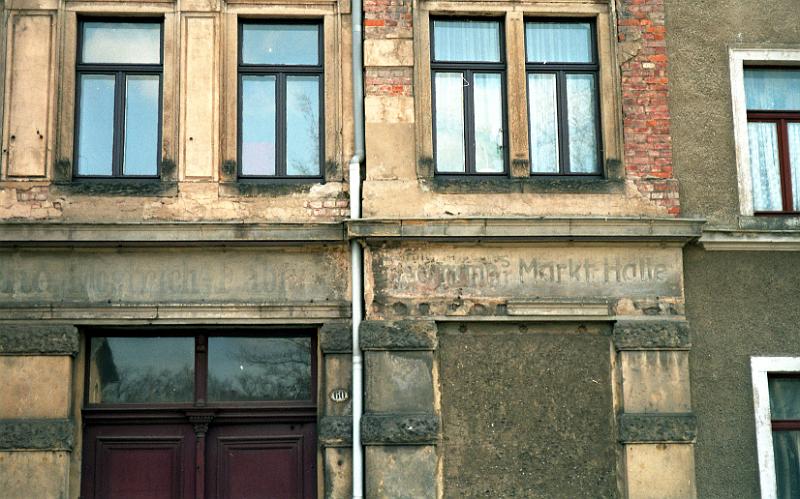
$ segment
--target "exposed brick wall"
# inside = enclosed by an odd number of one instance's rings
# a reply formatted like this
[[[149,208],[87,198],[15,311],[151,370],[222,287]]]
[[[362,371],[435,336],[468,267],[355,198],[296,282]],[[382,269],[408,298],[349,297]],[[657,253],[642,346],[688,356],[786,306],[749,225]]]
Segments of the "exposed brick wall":
[[[412,28],[413,24],[412,15],[412,2],[408,0],[364,0],[363,4],[364,18],[364,38],[413,38]]]
[[[413,68],[409,67],[393,67],[391,68],[367,68],[365,76],[365,91],[366,95],[413,96]]]
[[[622,53],[621,64],[622,103],[624,136],[624,159],[628,177],[634,179],[640,191],[657,205],[665,207],[670,214],[677,216],[680,212],[677,182],[673,176],[668,89],[665,16],[663,0],[616,0],[618,12],[618,36]]]

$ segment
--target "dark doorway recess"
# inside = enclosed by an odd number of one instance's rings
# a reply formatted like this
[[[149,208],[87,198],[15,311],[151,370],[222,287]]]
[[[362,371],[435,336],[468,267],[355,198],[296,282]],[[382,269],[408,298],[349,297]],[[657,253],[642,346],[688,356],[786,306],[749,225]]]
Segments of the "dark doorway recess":
[[[82,498],[198,498],[290,498],[307,499],[316,497],[316,332],[293,329],[218,329],[178,328],[158,330],[106,329],[86,332],[86,382],[83,412],[84,438]]]

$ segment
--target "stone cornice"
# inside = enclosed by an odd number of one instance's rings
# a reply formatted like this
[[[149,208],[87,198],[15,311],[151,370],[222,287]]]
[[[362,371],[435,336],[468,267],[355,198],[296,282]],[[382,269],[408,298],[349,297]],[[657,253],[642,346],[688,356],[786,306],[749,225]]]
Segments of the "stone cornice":
[[[698,242],[708,251],[800,251],[800,230],[764,230],[732,229],[709,229],[704,231]]]

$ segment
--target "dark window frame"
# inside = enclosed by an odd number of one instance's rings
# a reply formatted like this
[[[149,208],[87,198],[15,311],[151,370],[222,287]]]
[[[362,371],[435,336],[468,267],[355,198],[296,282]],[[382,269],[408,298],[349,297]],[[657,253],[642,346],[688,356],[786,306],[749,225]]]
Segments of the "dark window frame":
[[[161,165],[163,121],[164,18],[90,17],[80,17],[78,21],[78,36],[76,58],[75,89],[75,113],[73,152],[73,178],[81,180],[106,179],[151,180],[161,178]],[[78,173],[79,169],[78,157],[79,151],[79,143],[81,91],[81,79],[82,75],[111,75],[115,76],[112,157],[112,175],[82,175]],[[156,175],[132,175],[123,173],[125,134],[125,86],[128,76],[148,76],[158,76],[159,85],[158,106],[158,120],[156,170]],[[85,23],[99,23],[158,24],[160,28],[159,64],[82,63],[84,31]]]
[[[301,180],[319,181],[323,179],[325,152],[325,117],[324,32],[322,20],[306,19],[245,19],[239,18],[237,30],[238,41],[237,49],[237,176],[240,181]],[[242,83],[244,75],[275,76],[276,107],[275,126],[275,175],[247,175],[242,173]],[[286,100],[286,77],[307,75],[319,76],[319,170],[317,175],[287,175],[286,155],[287,151],[286,130],[287,105]],[[297,25],[316,26],[318,35],[318,65],[299,65],[290,64],[278,65],[246,64],[243,60],[243,28],[247,25]]]
[[[604,152],[600,98],[602,93],[601,88],[599,56],[596,20],[581,18],[534,17],[524,17],[523,22],[526,96],[526,113],[528,117],[528,137],[530,138],[531,130],[529,74],[554,74],[556,79],[556,111],[558,140],[559,172],[532,172],[532,144],[529,144],[529,175],[537,177],[591,177],[595,178],[604,176]],[[595,76],[595,133],[597,138],[596,157],[599,168],[598,173],[570,172],[569,123],[566,82],[568,74],[590,74]],[[591,63],[551,63],[529,62],[527,56],[528,41],[527,36],[527,26],[528,22],[543,23],[556,23],[589,24],[591,31]]]
[[[435,176],[444,178],[451,177],[496,177],[509,175],[509,144],[508,121],[506,48],[505,23],[503,18],[495,17],[463,16],[431,16],[429,20],[431,92],[433,158]],[[461,73],[465,82],[464,89],[463,117],[464,121],[465,170],[461,172],[439,172],[437,158],[436,113],[436,98],[435,77],[437,73]],[[474,101],[474,75],[477,73],[500,74],[501,82],[501,96],[503,135],[503,172],[476,172],[476,159]],[[500,62],[450,61],[436,61],[435,56],[435,38],[434,21],[494,21],[499,23],[499,46]]]

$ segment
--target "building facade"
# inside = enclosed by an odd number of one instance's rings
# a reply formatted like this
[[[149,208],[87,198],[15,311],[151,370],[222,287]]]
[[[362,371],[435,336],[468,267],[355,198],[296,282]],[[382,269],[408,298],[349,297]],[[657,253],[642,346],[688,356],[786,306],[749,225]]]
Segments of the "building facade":
[[[661,0],[421,1],[254,0],[118,1],[12,0],[4,5],[0,259],[0,489],[10,497],[242,497],[349,497],[363,490],[366,497],[695,497],[695,418],[690,381],[690,325],[707,319],[686,301],[693,278],[685,272],[684,259],[710,273],[703,249],[685,246],[701,237],[703,209],[682,215],[670,129],[670,88],[667,6]],[[364,50],[351,57],[353,23]],[[687,197],[699,189],[687,173]],[[352,71],[363,76],[363,100]],[[363,357],[363,394],[359,387],[359,360]],[[353,322],[361,339],[353,352]],[[354,155],[362,168],[346,168]]]

